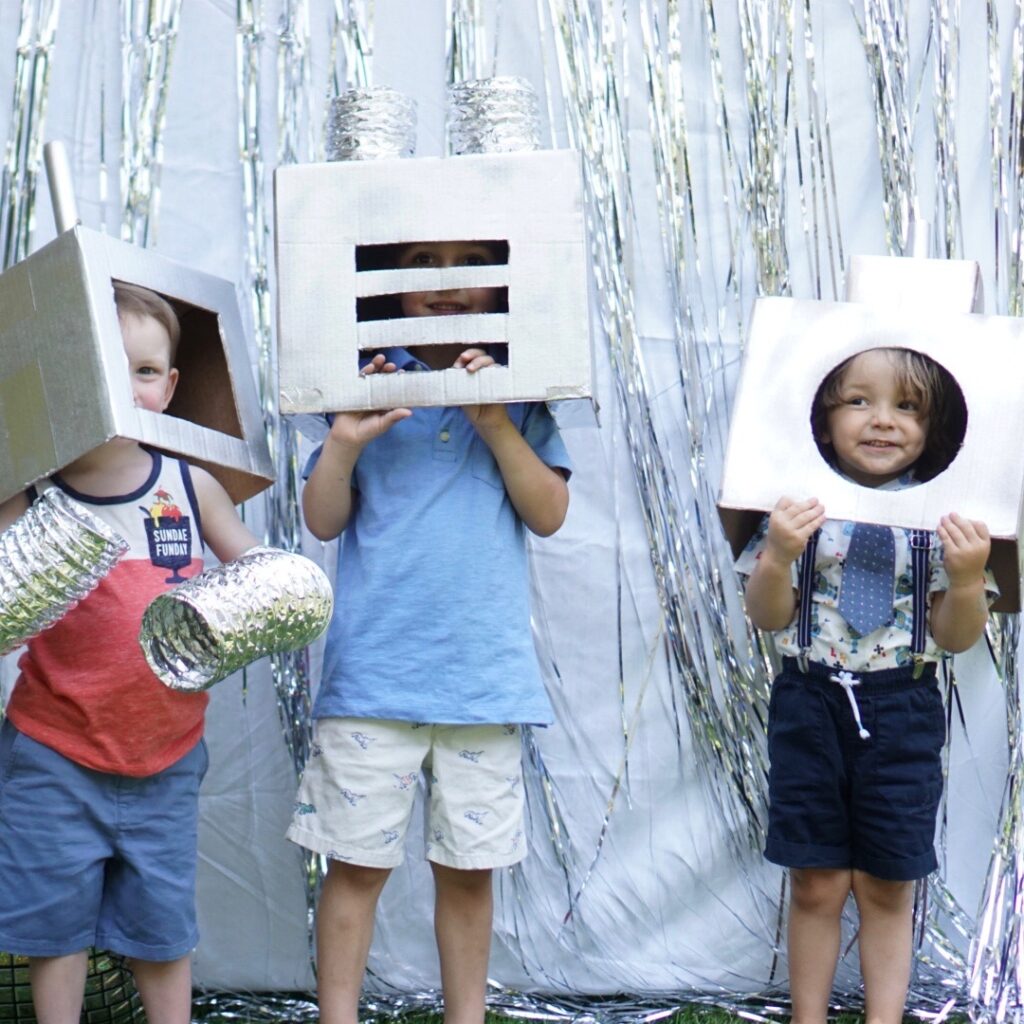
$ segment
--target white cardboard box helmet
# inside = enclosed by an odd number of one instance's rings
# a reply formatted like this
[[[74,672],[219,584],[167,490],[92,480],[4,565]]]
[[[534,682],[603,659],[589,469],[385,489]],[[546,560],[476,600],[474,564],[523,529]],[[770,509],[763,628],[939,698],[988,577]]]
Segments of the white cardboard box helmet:
[[[567,150],[301,165],[278,168],[275,175],[280,412],[309,413],[405,406],[445,405],[590,397],[592,393],[584,219],[578,154]],[[508,313],[357,321],[357,298],[437,289],[486,286],[508,288]],[[508,363],[474,374],[453,370],[360,377],[358,370],[359,353],[378,348],[450,343],[507,345]],[[508,264],[476,267],[356,270],[356,249],[363,246],[455,240],[508,242]]]
[[[211,471],[237,503],[268,487],[274,476],[233,284],[78,225],[0,275],[0,500],[6,500],[33,482],[60,469],[114,437],[130,438],[180,456]],[[113,293],[115,279],[147,287],[171,301],[181,315],[182,335],[176,359],[180,375],[173,402],[163,414],[135,408]]]
[[[922,311],[921,305],[903,309],[768,297],[756,302],[732,417],[719,506],[734,552],[745,544],[759,515],[772,509],[780,496],[819,498],[830,518],[875,522],[893,526],[934,529],[941,515],[953,511],[987,523],[993,538],[992,565],[1002,592],[998,610],[1016,610],[1020,604],[1020,539],[1024,510],[1024,319]],[[964,443],[951,464],[931,480],[901,491],[875,490],[844,479],[827,464],[812,436],[809,414],[819,385],[833,368],[856,353],[876,347],[903,347],[923,352],[945,367],[959,385],[968,410]]]

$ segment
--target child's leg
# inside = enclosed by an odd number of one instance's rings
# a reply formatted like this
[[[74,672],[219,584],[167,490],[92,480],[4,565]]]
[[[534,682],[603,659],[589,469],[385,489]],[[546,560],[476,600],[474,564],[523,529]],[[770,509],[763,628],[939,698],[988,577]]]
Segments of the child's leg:
[[[829,999],[839,953],[841,913],[851,887],[851,872],[847,869],[828,869],[807,868],[790,870],[791,892],[788,933],[788,951],[793,1024],[824,1024],[827,1017]]]
[[[366,867],[331,859],[323,884],[317,911],[317,976],[318,1000],[321,1024],[357,1024],[359,999],[373,933],[375,910],[379,896],[390,873],[390,869]]]
[[[440,960],[446,1024],[482,1024],[484,1018],[487,974],[492,930],[493,905],[492,870],[462,870],[431,863],[435,882],[435,930]]]
[[[898,1024],[902,1020],[910,974],[912,955],[912,931],[913,881],[885,881],[862,871],[853,870],[853,890],[860,917],[859,945],[861,966],[865,990],[867,1024]]]
[[[87,950],[68,955],[53,957],[29,957],[29,972],[34,1010],[38,1024],[78,1024],[81,1016],[88,963]]]
[[[127,962],[132,972],[149,1024],[190,1024],[192,1017],[191,1013],[192,995],[190,957],[186,955],[176,960],[159,962],[130,958]]]

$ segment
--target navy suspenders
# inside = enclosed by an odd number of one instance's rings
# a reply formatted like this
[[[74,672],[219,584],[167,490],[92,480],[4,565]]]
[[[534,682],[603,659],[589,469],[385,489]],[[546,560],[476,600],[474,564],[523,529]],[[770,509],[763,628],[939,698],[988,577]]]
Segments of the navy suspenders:
[[[923,670],[923,657],[927,636],[927,603],[928,565],[932,534],[925,530],[913,529],[908,531],[911,557],[912,599],[912,634],[911,651],[915,662],[914,675],[917,679]],[[811,645],[811,617],[812,595],[815,572],[815,561],[820,533],[819,529],[809,539],[801,559],[799,571],[799,610],[797,628],[797,641],[800,651],[798,659],[802,671],[806,671],[809,650]]]

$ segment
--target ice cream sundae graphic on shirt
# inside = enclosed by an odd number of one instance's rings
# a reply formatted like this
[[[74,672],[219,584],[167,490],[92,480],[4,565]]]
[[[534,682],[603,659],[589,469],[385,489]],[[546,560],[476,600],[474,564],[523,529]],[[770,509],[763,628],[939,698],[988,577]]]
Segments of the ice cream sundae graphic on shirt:
[[[149,506],[139,506],[146,516],[145,527],[150,559],[153,565],[171,570],[172,574],[164,582],[179,583],[185,580],[177,571],[189,565],[192,558],[191,518],[184,515],[171,494],[162,485],[154,493]]]

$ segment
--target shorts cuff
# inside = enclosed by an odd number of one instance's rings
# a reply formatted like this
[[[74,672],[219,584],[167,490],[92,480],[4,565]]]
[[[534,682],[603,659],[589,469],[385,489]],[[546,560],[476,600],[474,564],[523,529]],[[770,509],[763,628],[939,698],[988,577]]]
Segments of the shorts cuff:
[[[915,857],[897,858],[881,858],[859,855],[854,858],[853,867],[881,880],[892,881],[915,881],[926,877],[938,868],[938,862],[933,848]]]
[[[500,869],[512,866],[522,861],[526,857],[528,850],[524,847],[514,852],[500,855],[494,854],[482,854],[467,856],[462,856],[433,848],[427,853],[427,860],[438,865],[460,870],[475,870]]]
[[[82,952],[95,945],[94,936],[90,933],[89,935],[65,940],[41,939],[21,940],[14,936],[0,935],[0,948],[11,955],[35,957],[59,957]]]
[[[192,952],[199,943],[199,934],[196,928],[184,941],[173,944],[152,945],[136,942],[119,935],[106,936],[98,934],[94,945],[98,948],[120,956],[151,962],[168,962],[178,960]]]
[[[365,867],[392,869],[400,866],[404,858],[404,847],[398,843],[395,855],[381,856],[379,852],[371,852],[334,843],[329,839],[303,829],[292,826],[286,831],[286,838],[297,845],[330,859]]]
[[[815,844],[792,843],[768,837],[763,855],[771,862],[784,867],[793,868],[849,869],[852,865],[851,851],[845,846],[831,846]]]

